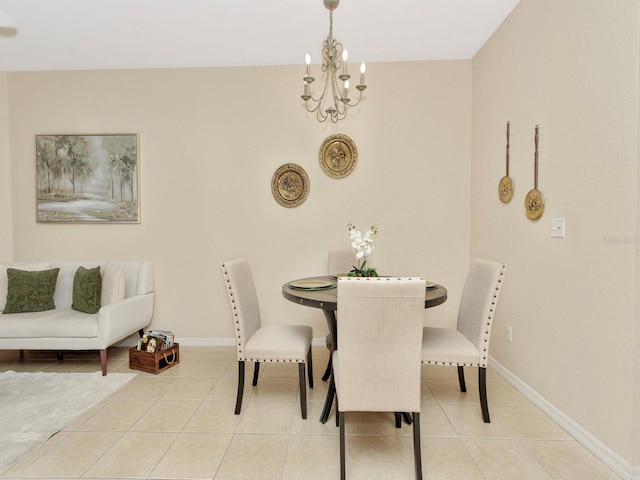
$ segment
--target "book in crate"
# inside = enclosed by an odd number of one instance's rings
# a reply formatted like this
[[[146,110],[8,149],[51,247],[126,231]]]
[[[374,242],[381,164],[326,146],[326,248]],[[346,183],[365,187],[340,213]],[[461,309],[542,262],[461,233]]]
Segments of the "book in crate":
[[[170,348],[174,343],[175,336],[173,332],[165,330],[149,330],[149,336],[155,337],[161,339],[163,344],[162,349]]]
[[[169,348],[174,345],[175,336],[172,332],[164,330],[150,330],[149,333],[140,338],[137,345],[137,349],[153,353],[153,352]]]

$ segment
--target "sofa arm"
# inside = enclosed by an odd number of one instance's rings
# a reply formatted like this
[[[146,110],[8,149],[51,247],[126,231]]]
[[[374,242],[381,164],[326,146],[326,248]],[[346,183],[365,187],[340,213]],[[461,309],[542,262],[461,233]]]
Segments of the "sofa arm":
[[[118,302],[101,307],[98,313],[98,342],[101,348],[106,348],[134,333],[148,326],[151,322],[153,313],[154,297],[154,292],[141,295],[136,295]]]

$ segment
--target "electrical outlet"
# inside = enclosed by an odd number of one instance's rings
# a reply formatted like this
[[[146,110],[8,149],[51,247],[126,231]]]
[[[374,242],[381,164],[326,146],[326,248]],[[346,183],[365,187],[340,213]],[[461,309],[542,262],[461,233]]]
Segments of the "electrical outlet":
[[[508,342],[512,342],[512,326],[510,325],[506,325],[506,339]]]

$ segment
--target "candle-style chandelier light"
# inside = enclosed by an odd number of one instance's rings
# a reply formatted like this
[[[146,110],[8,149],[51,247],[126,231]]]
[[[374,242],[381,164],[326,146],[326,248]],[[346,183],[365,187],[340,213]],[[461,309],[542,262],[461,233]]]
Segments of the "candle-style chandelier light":
[[[334,123],[346,117],[348,107],[358,106],[362,99],[362,93],[367,87],[365,83],[365,62],[360,65],[360,83],[355,87],[359,92],[357,101],[353,104],[349,96],[349,81],[350,77],[347,66],[348,52],[342,45],[333,38],[333,10],[339,6],[339,0],[323,0],[324,5],[329,11],[329,34],[323,43],[322,54],[323,55],[321,68],[324,82],[322,92],[318,98],[314,98],[310,90],[310,85],[314,82],[315,78],[311,76],[310,66],[311,60],[309,53],[305,55],[306,70],[303,78],[304,84],[302,98],[308,112],[315,114],[318,121],[323,122],[329,119]]]

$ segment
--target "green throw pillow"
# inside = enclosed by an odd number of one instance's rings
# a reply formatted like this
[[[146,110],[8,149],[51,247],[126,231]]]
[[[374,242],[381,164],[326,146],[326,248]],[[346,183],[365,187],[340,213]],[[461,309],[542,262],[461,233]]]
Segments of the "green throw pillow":
[[[55,309],[53,295],[54,295],[59,268],[54,268],[49,270],[35,271],[29,271],[7,268],[7,278],[8,280],[6,304],[3,313],[6,314],[10,313],[37,312]]]
[[[81,266],[77,270],[74,277],[72,299],[72,303],[71,308],[85,313],[94,314],[98,312],[100,308],[101,293],[102,287],[102,278],[99,266],[94,268],[88,269]]]

